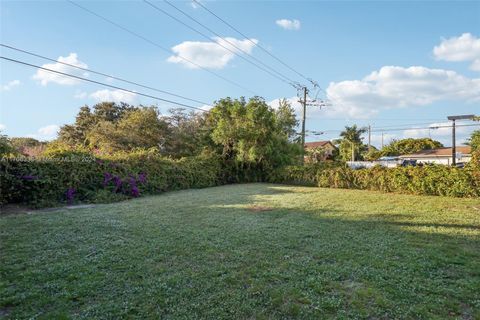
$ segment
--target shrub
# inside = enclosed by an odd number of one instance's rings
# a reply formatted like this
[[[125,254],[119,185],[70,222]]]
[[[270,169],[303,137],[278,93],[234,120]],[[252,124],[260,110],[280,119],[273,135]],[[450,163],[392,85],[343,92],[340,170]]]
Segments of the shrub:
[[[458,197],[480,197],[480,168],[472,163],[463,169],[438,165],[432,165],[421,167],[408,167],[386,168],[378,166],[368,169],[355,170],[343,165],[334,165],[326,166],[310,165],[302,167],[296,166],[290,166],[282,168],[269,176],[269,182],[309,185],[315,185],[321,187],[361,189],[424,195],[436,195]]]
[[[11,203],[22,203],[35,207],[43,207],[55,205],[59,203],[90,202],[106,202],[135,197],[145,194],[153,194],[171,190],[208,187],[223,183],[221,162],[213,156],[202,156],[174,160],[162,157],[157,152],[149,150],[121,153],[100,158],[93,157],[89,154],[76,150],[62,151],[50,153],[50,157],[40,159],[20,158],[3,158],[0,164],[0,177],[1,189],[0,204]]]

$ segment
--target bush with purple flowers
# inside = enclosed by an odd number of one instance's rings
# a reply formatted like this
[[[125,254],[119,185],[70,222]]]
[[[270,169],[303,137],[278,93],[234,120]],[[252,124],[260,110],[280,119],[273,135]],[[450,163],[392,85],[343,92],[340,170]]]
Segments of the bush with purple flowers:
[[[52,206],[60,203],[87,202],[110,202],[132,197],[138,197],[144,194],[157,194],[161,192],[190,188],[199,188],[218,185],[225,183],[222,162],[214,156],[201,156],[176,160],[161,157],[157,154],[152,154],[147,151],[138,151],[125,154],[103,156],[92,161],[64,161],[69,158],[66,152],[61,153],[58,158],[53,157],[48,161],[0,161],[0,181],[2,188],[0,196],[0,204],[11,203],[21,203],[34,207],[43,207]],[[75,152],[75,159],[79,159],[79,153]]]

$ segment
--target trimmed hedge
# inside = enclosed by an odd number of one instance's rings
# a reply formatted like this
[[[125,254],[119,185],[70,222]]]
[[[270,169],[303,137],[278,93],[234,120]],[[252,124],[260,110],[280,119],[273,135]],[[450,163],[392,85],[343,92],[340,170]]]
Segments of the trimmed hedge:
[[[303,166],[288,166],[273,170],[225,163],[222,159],[214,155],[206,155],[176,160],[162,157],[155,152],[143,151],[98,158],[86,153],[75,151],[52,154],[46,159],[25,159],[5,158],[0,161],[0,205],[8,203],[20,203],[39,208],[66,203],[71,204],[79,202],[111,202],[148,194],[156,194],[172,190],[209,187],[229,183],[263,181],[324,187],[373,190],[423,195],[436,195],[458,197],[480,197],[480,156],[476,154],[471,164],[462,169],[438,165],[419,167],[375,168],[354,170],[344,164],[332,162]]]
[[[420,167],[407,167],[387,168],[378,166],[371,168],[354,170],[343,164],[327,166],[323,165],[291,166],[285,167],[272,173],[269,178],[269,182],[278,183],[297,184],[322,187],[356,189],[372,190],[422,195],[433,195],[459,197],[480,197],[480,178],[479,167],[472,164],[463,169],[439,165],[431,165]]]
[[[199,188],[219,185],[225,183],[222,173],[224,171],[220,160],[213,156],[201,156],[176,160],[168,159],[147,151],[128,154],[122,154],[105,158],[95,158],[87,153],[75,152],[68,152],[49,158],[36,160],[8,158],[0,161],[0,204],[11,203],[22,203],[35,207],[44,207],[62,203],[89,202],[108,202],[133,197],[137,197],[143,194],[155,194],[167,191],[191,188]]]

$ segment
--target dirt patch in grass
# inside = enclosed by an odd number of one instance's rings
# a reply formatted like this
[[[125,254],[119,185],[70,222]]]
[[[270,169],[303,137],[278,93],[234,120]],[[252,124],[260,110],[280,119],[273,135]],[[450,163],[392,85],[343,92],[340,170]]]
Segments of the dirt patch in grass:
[[[257,205],[252,205],[247,208],[248,211],[253,212],[259,212],[272,211],[273,209],[274,208],[265,206]]]

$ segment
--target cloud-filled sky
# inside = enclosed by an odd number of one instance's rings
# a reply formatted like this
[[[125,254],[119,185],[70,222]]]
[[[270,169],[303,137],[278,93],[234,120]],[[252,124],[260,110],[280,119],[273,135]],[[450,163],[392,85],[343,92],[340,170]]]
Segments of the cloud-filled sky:
[[[204,5],[244,33],[239,34],[218,21],[201,7],[188,1],[175,3],[179,8],[200,21],[216,33],[203,29],[161,2],[155,4],[210,36],[210,41],[168,17],[141,2],[111,2],[99,1],[79,2],[84,6],[131,30],[143,39],[116,27],[66,2],[13,2],[1,1],[0,34],[3,43],[53,58],[58,62],[47,61],[1,47],[1,55],[65,73],[185,103],[180,99],[119,82],[109,77],[96,75],[92,70],[126,79],[209,103],[226,96],[234,97],[259,95],[275,106],[282,97],[289,99],[300,115],[300,107],[294,88],[245,61],[251,55],[275,74],[300,83],[306,82],[298,73],[317,81],[323,89],[310,91],[311,98],[328,99],[332,103],[322,108],[312,106],[308,108],[307,129],[326,132],[323,136],[308,139],[334,139],[345,125],[370,125],[377,130],[372,133],[373,144],[380,145],[382,139],[381,128],[385,128],[383,135],[384,144],[393,138],[429,136],[450,145],[450,128],[434,128],[447,125],[446,116],[454,114],[480,114],[480,2],[411,2],[331,1],[309,2],[260,2],[202,1]],[[30,136],[42,139],[53,139],[62,124],[71,123],[81,106],[94,104],[102,100],[122,101],[134,104],[157,104],[163,113],[173,106],[136,94],[85,82],[45,71],[0,60],[0,131],[12,136]],[[459,143],[463,142],[475,127],[461,127],[457,130]],[[299,72],[294,72],[259,48],[256,43]],[[78,70],[61,63],[74,65],[88,70]],[[196,107],[207,108],[202,104],[187,103]]]

